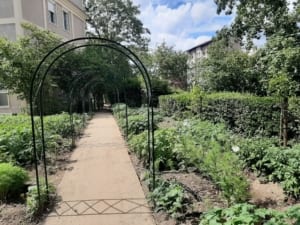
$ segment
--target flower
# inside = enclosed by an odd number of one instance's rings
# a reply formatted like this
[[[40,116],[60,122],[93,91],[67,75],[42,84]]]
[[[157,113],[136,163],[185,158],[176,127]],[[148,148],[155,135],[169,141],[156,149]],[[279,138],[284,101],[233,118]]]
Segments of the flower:
[[[232,146],[232,151],[236,153],[236,152],[240,151],[240,150],[239,146]]]

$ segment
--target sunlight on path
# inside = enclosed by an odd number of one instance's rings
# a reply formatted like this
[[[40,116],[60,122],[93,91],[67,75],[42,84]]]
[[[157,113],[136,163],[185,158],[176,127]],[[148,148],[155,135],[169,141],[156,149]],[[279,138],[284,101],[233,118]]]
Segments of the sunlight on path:
[[[73,170],[66,171],[62,180],[58,187],[58,195],[62,198],[53,211],[47,218],[44,225],[136,225],[153,225],[155,224],[149,207],[145,198],[143,191],[128,154],[127,148],[116,123],[113,117],[110,113],[99,113],[94,116],[85,131],[83,136],[78,143],[71,159],[75,161]]]

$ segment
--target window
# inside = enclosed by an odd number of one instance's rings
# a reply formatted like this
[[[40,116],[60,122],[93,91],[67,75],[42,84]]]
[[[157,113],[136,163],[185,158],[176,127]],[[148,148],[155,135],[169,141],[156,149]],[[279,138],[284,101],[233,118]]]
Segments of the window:
[[[49,21],[52,23],[56,23],[56,7],[55,3],[54,3],[50,1],[48,1],[48,11]]]
[[[63,21],[64,29],[66,30],[70,30],[70,22],[69,13],[68,13],[65,11],[63,11]]]
[[[7,107],[9,106],[8,102],[9,104],[8,99],[8,91],[6,90],[0,90],[0,107]]]

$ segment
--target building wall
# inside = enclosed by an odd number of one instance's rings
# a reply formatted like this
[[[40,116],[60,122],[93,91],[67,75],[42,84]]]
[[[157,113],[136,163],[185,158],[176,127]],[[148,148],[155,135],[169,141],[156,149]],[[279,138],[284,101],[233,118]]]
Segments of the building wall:
[[[44,11],[45,11],[44,6],[44,1],[38,0],[22,0],[22,9],[23,19],[32,23],[39,26],[40,27],[45,28],[45,24]]]
[[[82,0],[0,0],[0,36],[8,38],[10,40],[15,41],[19,37],[24,36],[24,31],[20,25],[24,22],[30,22],[40,27],[51,31],[57,34],[63,38],[63,40],[68,40],[73,38],[85,36],[85,21],[86,17],[83,11],[83,7]],[[19,113],[26,107],[26,103],[18,98],[17,96],[8,93],[8,98],[9,106],[0,106],[0,113]],[[48,5],[48,1],[51,1],[55,3],[56,23],[51,23],[49,19]],[[69,16],[68,29],[65,29],[63,12],[66,12]],[[2,90],[2,96],[3,98],[3,90]]]
[[[8,106],[0,106],[0,114],[17,114],[21,112],[25,112],[26,110],[26,102],[21,100],[17,97],[17,95],[7,93]],[[2,96],[3,98],[3,95]]]
[[[14,2],[11,0],[0,0],[0,6],[1,4],[0,11],[0,18],[9,18],[14,17]]]

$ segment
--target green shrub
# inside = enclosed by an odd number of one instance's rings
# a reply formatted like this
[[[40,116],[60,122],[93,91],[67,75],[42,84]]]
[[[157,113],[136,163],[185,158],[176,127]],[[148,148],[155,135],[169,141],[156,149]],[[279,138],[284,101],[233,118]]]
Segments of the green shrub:
[[[140,160],[142,160],[143,164],[146,165],[148,161],[149,156],[148,147],[148,132],[146,131],[143,132],[137,135],[135,135],[131,138],[129,140],[129,145],[131,150],[137,154]]]
[[[155,141],[155,166],[156,170],[160,171],[178,168],[180,164],[176,155],[173,151],[176,139],[176,133],[175,129],[172,129],[159,129],[154,133]],[[141,160],[145,163],[147,162],[149,156],[148,151],[148,135],[146,131],[142,133],[134,136],[130,139],[129,144],[132,150],[138,155]]]
[[[296,145],[291,148],[286,149],[275,146],[273,139],[260,139],[255,138],[251,139],[239,139],[237,146],[240,150],[238,153],[240,157],[246,166],[254,171],[260,175],[266,176],[269,181],[280,182],[286,194],[295,198],[298,199],[300,198],[300,145]]]
[[[185,114],[183,113],[189,111],[191,103],[191,94],[187,92],[182,92],[184,93],[169,95],[164,95],[159,97],[159,105],[160,109],[164,115],[169,116],[180,117],[180,118]]]
[[[300,207],[292,207],[285,212],[281,212],[270,209],[258,208],[256,206],[244,203],[245,204],[236,204],[229,208],[223,209],[214,209],[204,214],[200,219],[199,225],[210,225],[223,224],[234,225],[238,224],[264,225],[298,225],[300,222]]]
[[[33,186],[30,186],[28,189],[26,201],[26,214],[28,218],[33,219],[38,215],[43,212],[43,211],[47,205],[48,204],[49,204],[47,196],[47,190],[45,184],[40,184],[40,203],[39,200],[37,188],[37,185]],[[49,185],[49,189],[48,190],[49,194],[49,198],[51,198],[54,196],[55,192],[55,188],[51,185]]]
[[[4,161],[15,162],[20,165],[27,165],[32,163],[32,138],[31,121],[29,116],[0,116],[0,161]],[[66,139],[71,138],[73,132],[73,128],[70,123],[70,119],[69,114],[63,113],[59,115],[47,116],[44,119],[44,128],[47,151],[57,151],[58,147],[56,141],[62,138]],[[85,116],[81,115],[73,114],[74,122],[74,129],[75,135],[79,135],[81,130],[85,125],[86,120],[82,118]],[[42,145],[41,140],[40,119],[35,117],[36,127],[36,133],[37,155],[39,158],[41,155]],[[53,149],[51,149],[52,146],[56,147]]]
[[[238,158],[231,150],[232,145],[231,140],[230,133],[226,130],[224,125],[220,124],[212,124],[211,122],[198,120],[185,120],[178,125],[177,130],[179,133],[178,141],[175,147],[175,152],[182,158],[183,158],[187,165],[196,167],[196,168],[210,176],[213,181],[220,189],[223,195],[229,203],[245,201],[248,197],[248,187],[249,185],[243,173],[243,170],[240,162]]]
[[[6,200],[10,198],[18,198],[24,188],[25,184],[29,179],[28,173],[23,169],[21,167],[15,166],[9,163],[0,163],[0,200]]]
[[[157,212],[163,210],[161,211],[165,211],[173,217],[175,218],[179,217],[180,213],[183,213],[185,197],[184,196],[184,188],[174,181],[169,182],[169,181],[162,180],[158,180],[156,188],[150,193],[150,197],[155,203],[155,209]]]
[[[225,92],[206,94],[200,91],[191,91],[193,92],[171,95],[161,96],[159,99],[160,103],[159,103],[161,111],[168,116],[175,115],[187,115],[183,113],[188,111],[192,114],[194,114],[202,119],[211,121],[214,123],[224,122],[230,129],[237,133],[240,133],[248,136],[259,135],[273,136],[278,134],[279,130],[279,125],[280,109],[277,99],[270,97],[258,97],[253,95],[236,93]]]

